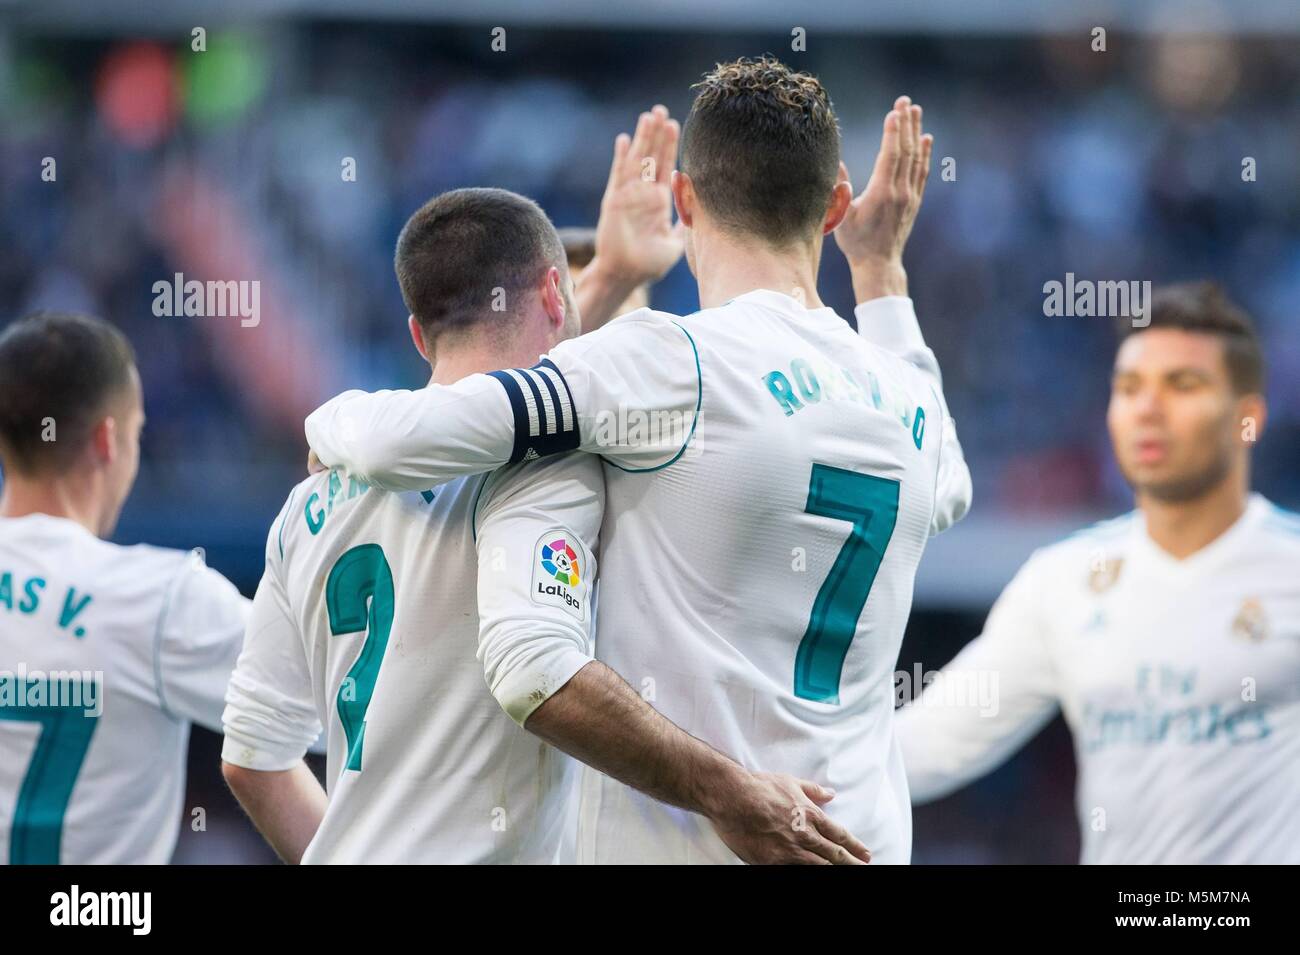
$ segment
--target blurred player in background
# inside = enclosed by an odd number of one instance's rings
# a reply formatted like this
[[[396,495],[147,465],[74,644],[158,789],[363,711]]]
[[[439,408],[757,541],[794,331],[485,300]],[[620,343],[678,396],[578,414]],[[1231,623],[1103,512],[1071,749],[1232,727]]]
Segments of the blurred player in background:
[[[811,783],[746,770],[669,723],[613,672],[590,657],[598,535],[605,506],[600,463],[588,455],[562,455],[421,491],[386,495],[334,470],[314,475],[294,489],[267,541],[267,565],[226,712],[225,774],[238,798],[282,857],[293,862],[551,862],[560,850],[575,791],[577,765],[542,739],[661,799],[714,820],[747,859],[800,862],[814,844],[820,860],[856,861],[869,853],[840,828],[826,822],[819,833],[795,833],[787,823],[795,809],[814,810],[831,795]],[[465,189],[438,196],[410,218],[398,242],[396,266],[415,347],[433,366],[433,384],[448,385],[502,365],[525,364],[578,332],[579,316],[559,237],[535,203],[503,190]],[[574,412],[546,372],[515,372],[535,398],[534,412],[553,420]],[[323,720],[329,729],[329,800],[301,758]],[[666,113],[638,133],[637,154],[665,130]]]
[[[581,287],[583,273],[595,258],[597,245],[597,230],[593,228],[579,227],[568,227],[557,230],[564,249],[570,275],[576,286]],[[615,308],[611,317],[615,317],[640,308],[648,307],[650,302],[649,282],[635,287],[625,301]],[[593,321],[583,316],[583,332],[592,331],[596,327]]]
[[[912,313],[901,258],[928,172],[931,139],[921,135],[920,110],[903,97],[888,116],[872,182],[856,200],[841,160],[839,130],[827,93],[815,79],[765,57],[722,65],[705,77],[682,135],[681,174],[661,163],[655,181],[665,230],[671,220],[670,194],[685,228],[687,259],[699,284],[701,311],[686,318],[642,309],[550,351],[539,365],[413,392],[345,393],[308,418],[308,439],[322,461],[394,489],[418,488],[461,475],[577,448],[603,456],[607,489],[598,657],[638,687],[668,719],[744,764],[806,775],[838,792],[830,811],[884,862],[909,861],[910,805],[893,729],[892,676],[911,602],[914,575],[926,540],[965,514],[972,489],[940,387],[938,368]],[[578,848],[584,862],[736,862],[737,857],[702,819],[653,801],[607,776],[586,773]],[[859,299],[860,336],[818,298],[816,281],[824,235],[838,227]],[[543,378],[570,414],[542,413],[532,383]],[[636,163],[616,175],[637,188],[649,184]],[[797,827],[825,815],[819,811],[790,820]]]
[[[144,416],[140,382],[131,347],[123,335],[104,321],[70,314],[42,313],[14,322],[0,337],[0,456],[5,476],[0,498],[0,719],[0,857],[11,863],[167,863],[175,846],[182,809],[188,739],[192,721],[219,731],[226,685],[241,646],[249,601],[193,553],[141,545],[126,547],[107,542],[136,477]]]
[[[559,228],[558,233],[563,246],[571,278],[577,287],[581,288],[583,273],[596,257],[597,229],[581,227]],[[625,300],[612,311],[611,318],[649,306],[649,282],[637,286]],[[584,316],[582,332],[594,331],[596,326],[593,320]]]
[[[1137,510],[1036,552],[1004,591],[979,638],[965,648],[898,720],[913,801],[936,800],[998,766],[1061,710],[1073,734],[1079,774],[1076,801],[1086,863],[1299,863],[1300,859],[1300,516],[1281,511],[1250,489],[1250,449],[1265,425],[1264,361],[1250,319],[1209,283],[1170,286],[1153,296],[1149,328],[1129,328],[1116,357],[1108,422],[1116,459],[1136,494]]]

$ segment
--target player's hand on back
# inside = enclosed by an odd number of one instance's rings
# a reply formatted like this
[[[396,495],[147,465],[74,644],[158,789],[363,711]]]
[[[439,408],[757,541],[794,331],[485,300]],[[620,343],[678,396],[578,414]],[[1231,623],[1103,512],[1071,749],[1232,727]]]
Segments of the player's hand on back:
[[[673,225],[673,202],[670,184],[675,165],[680,126],[662,105],[657,105],[649,112],[641,114],[633,137],[621,132],[616,139],[613,159],[596,229],[594,268],[617,277],[631,289],[645,283],[659,280],[676,264],[684,250],[684,230],[680,223]]]
[[[710,815],[713,826],[726,845],[744,861],[751,864],[829,864],[858,865],[868,863],[871,857],[867,847],[827,815],[822,807],[833,798],[833,792],[814,783],[785,774],[753,773],[743,787],[730,795],[722,809]]]
[[[902,254],[920,208],[931,162],[933,135],[922,133],[922,108],[905,96],[899,96],[884,122],[880,150],[866,188],[852,200],[844,219],[834,232],[837,244],[848,260],[853,274],[855,293],[859,302],[884,295],[907,295],[906,275],[902,266]],[[840,181],[851,182],[847,167],[841,162]]]

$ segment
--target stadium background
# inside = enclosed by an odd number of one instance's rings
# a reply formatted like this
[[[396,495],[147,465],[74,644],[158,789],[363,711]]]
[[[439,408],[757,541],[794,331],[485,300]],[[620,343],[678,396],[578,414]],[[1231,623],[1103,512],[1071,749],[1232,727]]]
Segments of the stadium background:
[[[268,525],[304,466],[303,415],[343,387],[414,387],[424,382],[390,264],[394,239],[407,214],[432,194],[464,185],[498,185],[533,196],[559,225],[594,225],[614,136],[657,100],[684,118],[692,84],[715,61],[768,51],[823,78],[840,114],[846,160],[860,189],[871,167],[882,115],[900,92],[923,104],[937,163],[906,259],[918,314],[941,364],[976,486],[974,513],[927,552],[899,670],[939,667],[977,633],[992,601],[1032,549],[1132,505],[1109,451],[1103,423],[1114,337],[1106,319],[1045,317],[1042,284],[1056,279],[1218,279],[1257,318],[1271,365],[1272,422],[1256,456],[1256,486],[1283,506],[1300,506],[1300,160],[1300,5],[1287,3],[1080,6],[1066,3],[839,2],[796,14],[773,2],[665,0],[622,10],[594,2],[481,2],[469,10],[437,2],[19,3],[0,3],[0,325],[36,307],[71,308],[110,318],[132,338],[144,381],[147,417],[141,473],[115,539],[205,549],[208,561],[252,595]],[[1070,739],[1059,719],[1010,764],[956,796],[915,813],[915,862],[1073,862],[1077,856]],[[219,738],[195,729],[178,862],[271,860],[219,779]],[[261,324],[244,329],[237,318],[155,318],[152,284],[184,278],[261,281]],[[684,262],[652,291],[653,305],[682,314],[698,307]],[[839,252],[827,245],[821,297],[848,316],[853,294]],[[206,832],[191,831],[191,808],[206,809]],[[794,27],[807,29],[806,52],[790,50]],[[206,52],[191,51],[191,29],[206,29]],[[41,181],[43,157],[56,158],[57,180]],[[506,51],[491,50],[494,26],[506,27]],[[1093,51],[1093,27],[1106,27],[1106,51]],[[1257,181],[1242,181],[1244,158],[1256,160]],[[344,156],[356,160],[356,182],[341,177]],[[944,156],[956,159],[954,182],[940,176]]]

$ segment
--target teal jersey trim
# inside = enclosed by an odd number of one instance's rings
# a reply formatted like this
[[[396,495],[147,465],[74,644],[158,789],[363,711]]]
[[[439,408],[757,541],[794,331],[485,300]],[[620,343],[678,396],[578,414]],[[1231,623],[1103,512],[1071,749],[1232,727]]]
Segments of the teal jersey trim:
[[[187,563],[183,561],[180,571],[173,576],[166,589],[162,606],[156,626],[153,651],[153,666],[156,689],[161,709],[170,719],[179,720],[178,716],[170,709],[165,696],[161,660],[161,646],[165,621],[170,609],[174,588],[178,586],[180,578],[188,568]]]
[[[1289,511],[1275,504],[1270,503],[1271,509],[1267,525],[1272,528],[1291,535],[1300,535],[1300,514]]]
[[[277,536],[280,560],[283,560],[284,556],[283,535],[284,527],[287,520],[288,516],[292,511],[292,504],[297,488],[295,487],[291,492],[290,496],[286,504],[285,509],[281,517],[280,524]]]
[[[1139,512],[1135,510],[1124,515],[1114,518],[1100,521],[1066,536],[1063,540],[1072,540],[1084,537],[1093,537],[1111,539],[1121,536],[1129,530],[1138,516]]]
[[[472,539],[475,544],[477,543],[477,514],[480,500],[484,490],[493,477],[499,472],[493,471],[482,476],[483,479],[479,486],[474,498],[471,513],[471,525]]]
[[[625,467],[605,458],[604,460],[613,467],[628,473],[649,473],[661,470],[670,466],[681,458],[694,435],[702,405],[702,376],[698,350],[695,341],[688,331],[677,322],[673,322],[683,333],[687,338],[693,350],[697,379],[697,403],[691,429],[683,445],[673,457],[665,463],[647,468],[635,468]]]

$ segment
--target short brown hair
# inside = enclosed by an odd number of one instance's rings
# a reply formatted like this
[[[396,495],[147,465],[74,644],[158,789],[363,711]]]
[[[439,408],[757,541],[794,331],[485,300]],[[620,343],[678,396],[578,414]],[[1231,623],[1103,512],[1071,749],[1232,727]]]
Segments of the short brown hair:
[[[585,268],[594,259],[596,250],[596,229],[586,227],[567,227],[558,230],[558,234],[562,244],[570,269]]]
[[[795,72],[770,55],[718,65],[694,87],[698,92],[683,129],[680,160],[682,171],[689,175],[703,207],[725,227],[766,240],[771,246],[782,247],[811,233],[821,223],[838,176],[840,133],[830,98],[818,80],[807,73]]]
[[[446,332],[461,331],[493,319],[504,328],[517,313],[516,304],[550,267],[565,268],[564,252],[554,227],[541,208],[532,200],[507,190],[491,188],[467,188],[446,192],[430,200],[410,217],[399,236],[395,256],[395,270],[405,304],[420,325],[427,343]],[[505,311],[493,311],[499,299],[498,288],[504,292]]]
[[[135,362],[132,346],[117,328],[98,318],[63,312],[37,312],[13,322],[0,336],[0,450],[5,466],[19,473],[34,475],[62,472],[75,465],[98,420],[110,409],[110,402],[131,386]],[[55,440],[46,440],[47,422],[55,425]]]
[[[1246,312],[1230,300],[1218,284],[1209,280],[1168,285],[1156,289],[1149,304],[1150,325],[1135,328],[1129,320],[1120,326],[1122,336],[1126,338],[1150,328],[1172,328],[1213,335],[1223,343],[1225,362],[1234,391],[1239,395],[1263,393],[1265,386],[1265,364],[1261,347],[1254,325]]]

